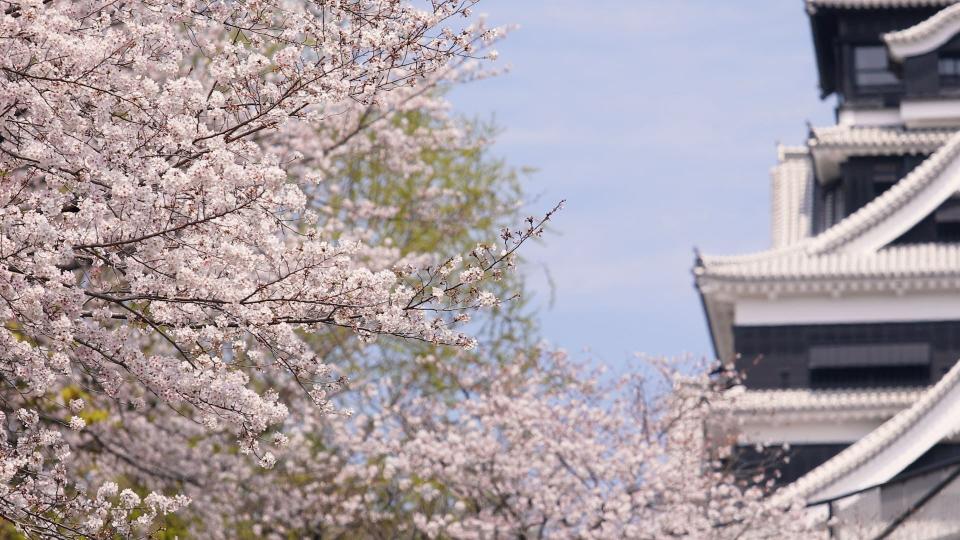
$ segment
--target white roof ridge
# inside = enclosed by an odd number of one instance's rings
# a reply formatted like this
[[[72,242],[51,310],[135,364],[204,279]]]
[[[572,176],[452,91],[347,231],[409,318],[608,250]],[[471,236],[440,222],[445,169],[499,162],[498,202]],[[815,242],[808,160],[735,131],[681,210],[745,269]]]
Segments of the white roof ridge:
[[[944,44],[960,31],[960,5],[954,4],[938,12],[929,18],[915,25],[903,30],[887,33],[882,36],[887,44],[892,57],[900,62],[906,57],[914,56],[929,52]]]
[[[730,405],[731,409],[738,412],[797,411],[848,409],[871,409],[879,407],[900,407],[905,408],[913,404],[927,391],[928,387],[914,388],[876,388],[823,390],[805,389],[777,389],[747,390],[731,398]]]
[[[861,402],[865,400],[887,399],[892,397],[903,398],[913,397],[918,398],[930,387],[911,387],[879,387],[857,388],[766,388],[745,390],[734,397],[736,406],[751,399],[764,400],[769,400],[771,404],[779,400],[789,398],[798,398],[812,400],[827,400],[853,402]]]
[[[716,266],[736,265],[784,258],[786,256],[803,252],[802,245],[809,243],[810,239],[806,239],[799,242],[787,246],[749,253],[728,255],[701,255],[699,260],[703,263],[703,267]]]
[[[805,3],[809,12],[814,13],[818,7],[837,8],[870,8],[893,7],[913,7],[934,6],[949,5],[959,0],[806,0]]]
[[[960,244],[921,243],[890,246],[875,252],[810,254],[800,251],[763,258],[758,255],[751,259],[729,259],[701,258],[703,265],[695,270],[696,275],[721,280],[779,279],[822,277],[841,278],[886,277],[900,279],[915,277],[960,278]]]
[[[912,463],[936,443],[953,434],[960,425],[960,417],[952,406],[960,402],[960,362],[957,362],[940,381],[928,390],[910,407],[902,411],[873,431],[826,462],[779,491],[770,501],[774,504],[781,504],[797,498],[826,498],[853,492],[889,480]]]
[[[868,148],[888,148],[892,151],[910,151],[914,152],[933,151],[949,141],[951,135],[958,131],[954,128],[918,128],[912,129],[889,126],[855,126],[836,125],[823,127],[815,127],[811,129],[811,137],[807,142],[812,152],[822,148],[851,148],[855,149]]]
[[[781,165],[786,162],[805,159],[809,159],[810,150],[807,145],[794,145],[778,144],[777,149],[778,161],[777,165]]]

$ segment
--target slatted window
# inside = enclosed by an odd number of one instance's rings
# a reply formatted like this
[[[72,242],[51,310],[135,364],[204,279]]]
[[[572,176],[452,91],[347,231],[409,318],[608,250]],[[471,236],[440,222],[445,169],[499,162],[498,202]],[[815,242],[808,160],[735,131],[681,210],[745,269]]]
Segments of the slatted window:
[[[938,62],[938,70],[941,86],[946,87],[956,87],[960,86],[960,55],[954,53],[940,56]]]
[[[902,171],[902,167],[900,163],[896,162],[879,162],[874,165],[873,170],[873,197],[878,196],[893,186],[900,178]]]
[[[930,367],[931,349],[929,343],[879,343],[873,344],[833,345],[814,346],[809,348],[809,363],[811,388],[852,388],[865,387],[918,386],[928,384],[930,379]]]
[[[937,381],[960,357],[960,321],[925,321],[921,322],[808,325],[734,326],[734,350],[740,355],[735,366],[746,374],[745,385],[750,388],[780,388],[896,386],[928,385]]]

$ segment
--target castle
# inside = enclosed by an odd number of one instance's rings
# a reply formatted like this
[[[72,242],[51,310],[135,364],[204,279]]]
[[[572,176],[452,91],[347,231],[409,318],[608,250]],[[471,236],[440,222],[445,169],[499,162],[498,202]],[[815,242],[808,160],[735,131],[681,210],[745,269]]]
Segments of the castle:
[[[744,372],[746,392],[737,400],[735,414],[740,421],[739,460],[762,459],[765,451],[754,447],[783,445],[791,460],[780,467],[780,495],[801,496],[837,538],[954,538],[960,535],[960,453],[960,213],[960,4],[953,0],[806,0],[822,97],[837,96],[836,125],[811,128],[805,145],[781,147],[772,175],[772,246],[764,252],[727,256],[698,255],[693,271],[717,357]]]

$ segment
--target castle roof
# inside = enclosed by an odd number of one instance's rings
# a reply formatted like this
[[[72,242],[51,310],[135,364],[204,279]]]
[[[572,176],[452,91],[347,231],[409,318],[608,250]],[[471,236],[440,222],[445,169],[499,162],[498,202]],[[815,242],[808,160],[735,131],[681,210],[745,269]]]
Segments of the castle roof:
[[[834,126],[812,128],[808,142],[811,152],[844,152],[850,155],[928,154],[933,152],[945,144],[956,131],[952,129],[907,129],[900,127],[880,127],[872,126],[856,127],[838,125]]]
[[[800,250],[777,256],[762,256],[740,259],[720,259],[703,257],[704,265],[694,270],[699,280],[727,289],[745,290],[749,288],[735,286],[753,284],[755,289],[771,290],[791,282],[808,282],[819,279],[821,283],[809,283],[809,291],[824,290],[822,280],[849,281],[862,284],[863,289],[900,290],[912,280],[925,280],[922,288],[947,288],[960,289],[960,245],[946,244],[910,244],[886,248],[874,253],[833,253],[808,255]],[[897,283],[871,283],[864,280],[897,281]],[[794,290],[803,291],[798,285]]]
[[[693,271],[697,287],[701,294],[715,351],[722,358],[732,358],[735,310],[730,300],[737,297],[789,294],[795,295],[853,293],[960,290],[960,245],[942,244],[890,245],[960,190],[960,131],[944,132],[870,129],[865,131],[836,129],[819,131],[825,145],[840,144],[875,148],[883,143],[932,147],[944,140],[935,152],[896,184],[855,212],[818,234],[811,234],[813,192],[815,188],[813,152],[794,148],[780,148],[781,163],[774,169],[773,226],[774,246],[767,250],[749,254],[726,256],[698,255]]]
[[[931,7],[946,6],[957,2],[957,0],[806,0],[806,7],[811,11],[821,8],[862,9],[887,8],[920,7]]]
[[[960,428],[960,415],[956,414],[960,403],[960,363],[958,363],[936,384],[928,390],[908,408],[902,411],[876,429],[823,464],[778,492],[775,502],[801,496],[809,500],[830,498],[850,493],[885,482],[900,473],[937,443],[955,434]]]
[[[887,33],[883,37],[888,46],[892,57],[896,60],[901,61],[906,57],[914,56],[932,51],[947,42],[960,31],[960,5],[951,5],[919,23],[903,30]]]
[[[915,133],[872,130],[860,133],[855,130],[823,130],[827,144],[857,144],[875,147],[895,140],[899,144],[941,146],[930,157],[891,188],[855,212],[819,234],[803,237],[762,252],[730,256],[701,256],[694,271],[699,283],[715,280],[730,281],[831,277],[942,277],[960,274],[957,256],[960,248],[951,245],[886,247],[960,190],[960,131]],[[775,205],[775,220],[796,222],[801,214],[810,212],[801,206],[800,196],[787,197],[789,204]],[[780,164],[797,159],[796,154],[790,154]]]
[[[740,418],[759,417],[775,415],[779,418],[786,416],[810,418],[814,417],[835,420],[839,418],[849,418],[886,420],[903,410],[912,406],[926,392],[926,388],[905,388],[847,389],[816,390],[803,388],[785,389],[749,390],[738,392],[730,397],[730,411]]]

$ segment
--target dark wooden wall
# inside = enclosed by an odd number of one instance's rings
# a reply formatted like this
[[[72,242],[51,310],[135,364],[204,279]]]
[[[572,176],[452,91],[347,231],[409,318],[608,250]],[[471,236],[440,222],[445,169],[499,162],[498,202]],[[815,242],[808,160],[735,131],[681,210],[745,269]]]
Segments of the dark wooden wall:
[[[734,346],[739,355],[736,365],[746,376],[745,387],[756,389],[792,388],[811,388],[816,382],[819,387],[874,387],[924,385],[934,383],[960,359],[960,320],[904,323],[812,325],[789,326],[734,326]],[[810,347],[833,345],[856,345],[911,344],[925,343],[929,345],[930,357],[923,372],[915,366],[908,370],[895,370],[892,366],[872,367],[866,366],[859,376],[855,373],[836,373],[836,383],[828,381],[830,373],[821,373],[815,378],[811,378]]]

